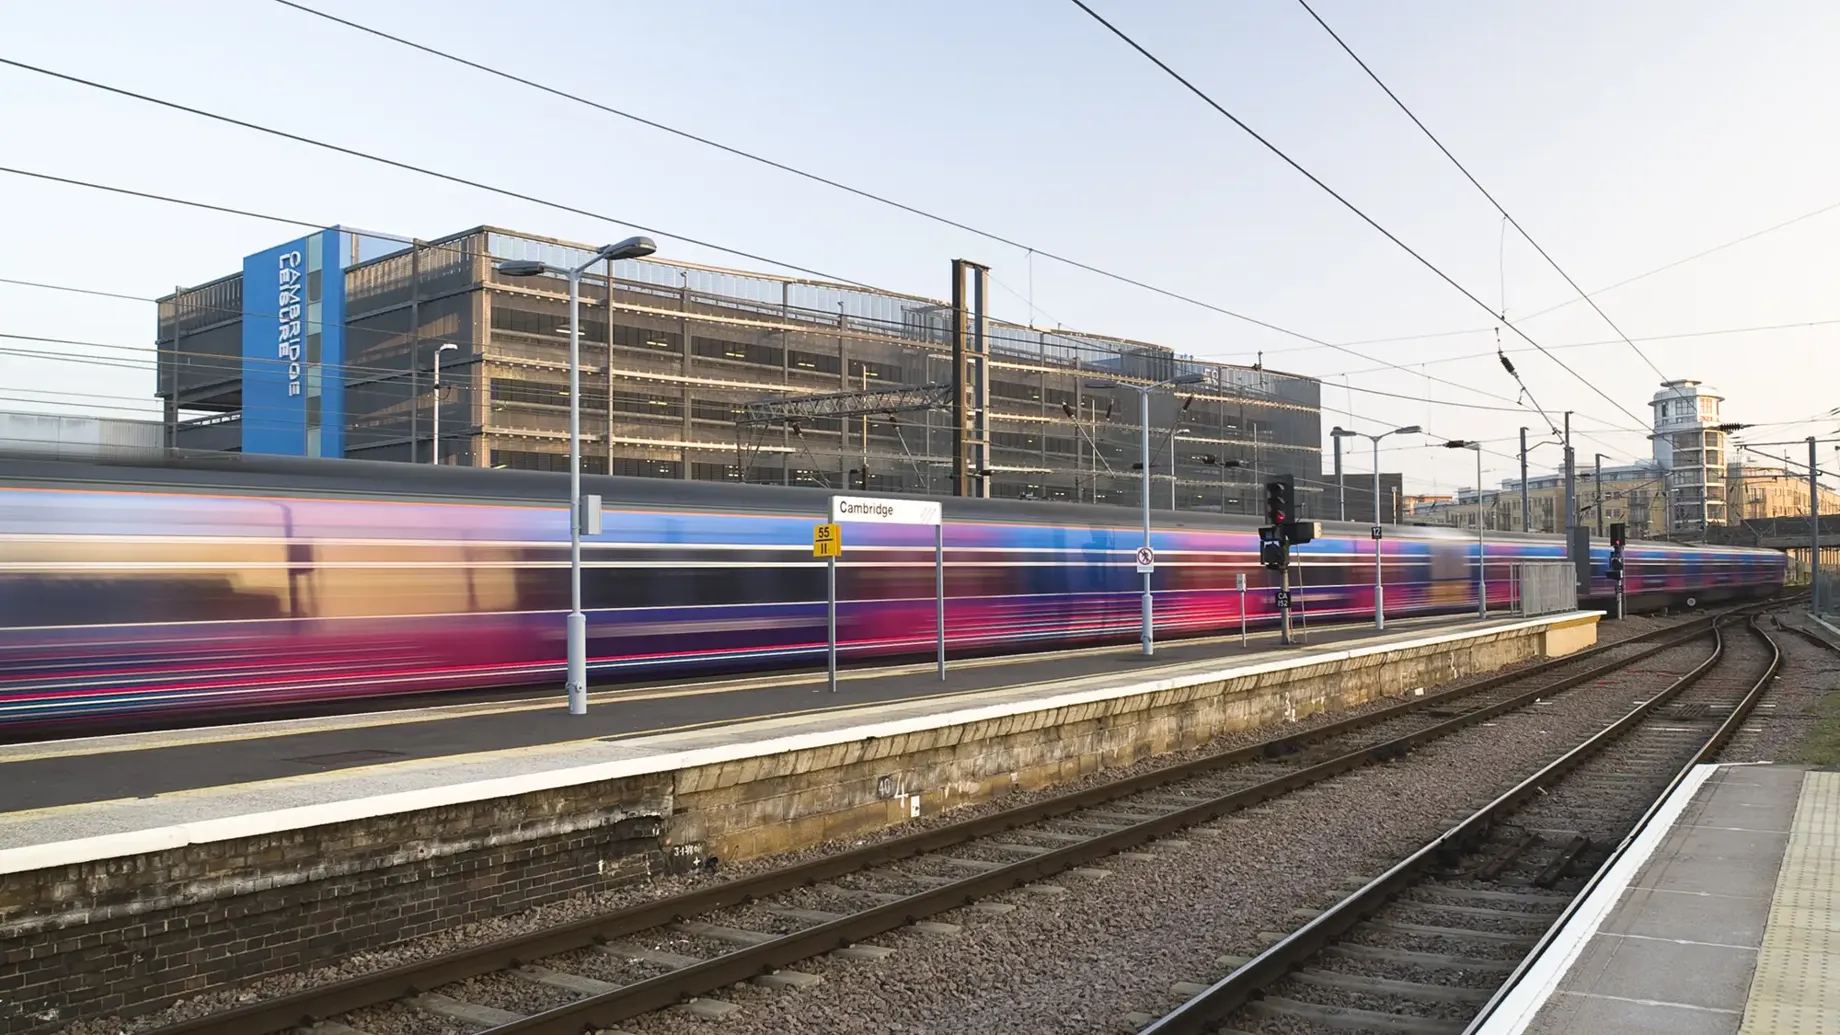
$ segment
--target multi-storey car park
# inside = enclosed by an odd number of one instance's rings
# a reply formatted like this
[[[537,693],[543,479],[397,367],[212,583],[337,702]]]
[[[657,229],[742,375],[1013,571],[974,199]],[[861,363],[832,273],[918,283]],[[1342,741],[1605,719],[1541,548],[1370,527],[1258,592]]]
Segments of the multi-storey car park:
[[[424,243],[335,228],[248,258],[242,272],[178,291],[158,302],[159,386],[169,441],[179,448],[340,456],[516,469],[566,470],[568,305],[562,277],[508,277],[493,268],[507,258],[580,266],[595,254],[593,248],[481,226]],[[581,288],[583,455],[585,471],[672,479],[951,493],[954,415],[940,410],[816,418],[764,427],[738,427],[746,403],[887,387],[951,384],[954,305],[916,296],[647,258],[596,266]],[[1252,514],[1259,480],[1290,473],[1307,489],[1321,489],[1320,383],[1310,378],[1184,357],[1160,345],[984,320],[988,425],[982,495],[1135,505],[1140,497],[1140,429],[1135,392],[1090,384],[1108,378],[1138,385],[1198,373],[1202,382],[1154,398],[1151,414],[1153,505]],[[1326,492],[1304,492],[1305,515],[1334,517],[1337,503]],[[290,302],[301,306],[299,355],[286,359],[288,320]],[[1364,516],[1373,505],[1361,479],[1349,479],[1349,512]],[[302,277],[298,299],[286,264],[296,252]],[[1395,497],[1396,475],[1380,491]]]

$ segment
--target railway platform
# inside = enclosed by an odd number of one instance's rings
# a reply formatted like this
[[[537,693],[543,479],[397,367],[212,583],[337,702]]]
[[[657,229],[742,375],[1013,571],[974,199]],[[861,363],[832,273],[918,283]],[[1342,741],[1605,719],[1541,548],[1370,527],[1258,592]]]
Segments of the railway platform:
[[[570,716],[558,694],[473,703],[0,745],[0,851],[40,842],[57,829],[57,810],[75,809],[89,832],[102,811],[132,812],[138,822],[195,817],[186,796],[203,792],[256,801],[277,781],[286,781],[293,802],[305,785],[333,786],[341,774],[359,775],[373,788],[397,783],[391,773],[477,772],[488,758],[522,770],[579,755],[642,752],[663,738],[700,742],[746,742],[794,727],[848,729],[890,714],[912,717],[948,713],[975,702],[1000,698],[1019,708],[1077,683],[1127,694],[1176,673],[1229,673],[1271,664],[1327,663],[1355,649],[1367,654],[1435,641],[1461,642],[1499,629],[1552,627],[1554,619],[1396,618],[1383,633],[1364,623],[1317,627],[1299,644],[1280,646],[1275,632],[1182,640],[1159,644],[1150,658],[1129,645],[953,661],[943,681],[930,662],[842,670],[837,694],[828,694],[822,671],[596,688],[585,716]],[[125,829],[124,824],[105,822],[101,829]]]
[[[1055,787],[1151,756],[1205,746],[1223,734],[1423,693],[1427,688],[1585,649],[1597,642],[1599,611],[1541,616],[1396,621],[1381,635],[1366,627],[1312,628],[1307,643],[1280,648],[1270,635],[1170,642],[1146,660],[1129,646],[955,663],[943,683],[928,664],[844,671],[838,694],[825,693],[822,673],[664,684],[594,694],[587,716],[568,716],[560,696],[0,747],[0,945],[17,945],[0,966],[0,1002],[62,1020],[171,999],[253,974],[302,967],[451,927],[663,875],[715,871],[746,858],[853,841],[899,824],[1012,793]]]
[[[1681,782],[1505,993],[1475,1035],[1595,1035],[1606,1032],[1681,1035],[1840,1034],[1840,773],[1785,765],[1704,765]]]

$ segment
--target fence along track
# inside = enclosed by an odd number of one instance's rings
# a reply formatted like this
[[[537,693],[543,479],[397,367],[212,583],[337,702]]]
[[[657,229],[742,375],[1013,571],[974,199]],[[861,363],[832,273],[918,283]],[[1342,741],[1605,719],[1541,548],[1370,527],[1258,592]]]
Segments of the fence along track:
[[[1564,926],[1590,889],[1693,767],[1716,756],[1747,719],[1781,664],[1781,651],[1752,617],[1748,629],[1768,649],[1769,662],[1709,737],[1681,739],[1682,727],[1713,710],[1703,703],[1679,701],[1728,656],[1722,630],[1713,656],[1609,727],[1588,739],[1171,1012],[1143,1029],[1140,1035],[1200,1035],[1224,1030],[1223,1024],[1257,1025],[1268,1018],[1301,1031],[1306,1026],[1457,1034],[1478,1025]],[[1602,754],[1621,764],[1666,764],[1656,793],[1632,825],[1609,834],[1622,839],[1606,854],[1582,834],[1549,829],[1554,822],[1582,828],[1604,823],[1603,788],[1631,774],[1585,771]],[[1542,834],[1575,834],[1545,843],[1530,842],[1505,820],[1529,805],[1546,813],[1532,821],[1548,825]],[[1589,858],[1591,878],[1574,895],[1550,892]],[[1547,803],[1561,799],[1561,783],[1576,771],[1571,787],[1585,803],[1561,806],[1557,817]],[[1322,956],[1353,962],[1351,966],[1307,967]],[[1412,923],[1414,912],[1442,918],[1442,923]],[[1281,993],[1310,988],[1330,990],[1323,995]]]
[[[1404,754],[1412,747],[1706,636],[1717,618],[1711,616],[1470,683],[1374,712],[1011,809],[664,899],[162,1027],[152,1035],[266,1035],[398,1000],[414,999],[431,988],[496,972],[527,973],[526,963],[600,945],[699,916],[933,853],[1035,823],[1053,820],[1241,765],[1309,761],[1322,753],[1305,749],[1422,711],[1438,714],[1446,706],[1657,639],[1661,642],[1409,733],[1220,793],[1106,832],[760,942],[494,1027],[493,1033],[568,1032],[600,1028],[747,980],[1130,848],[1376,761]]]

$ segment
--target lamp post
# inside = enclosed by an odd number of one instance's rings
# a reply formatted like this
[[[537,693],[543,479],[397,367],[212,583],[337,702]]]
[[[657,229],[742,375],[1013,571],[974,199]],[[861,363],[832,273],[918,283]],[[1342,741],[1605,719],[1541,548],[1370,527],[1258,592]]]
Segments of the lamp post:
[[[1151,545],[1151,514],[1150,425],[1149,400],[1152,393],[1169,387],[1204,382],[1205,374],[1190,373],[1145,386],[1109,379],[1087,381],[1088,388],[1128,389],[1140,395],[1140,425],[1142,546],[1147,550]],[[1147,571],[1142,574],[1141,612],[1142,616],[1141,651],[1145,657],[1154,655],[1152,573]]]
[[[431,464],[438,466],[441,462],[440,456],[441,390],[440,374],[441,370],[441,353],[457,350],[458,346],[454,343],[440,343],[435,351],[433,359],[433,395],[432,406],[433,414],[431,448]]]
[[[1172,512],[1178,510],[1177,491],[1176,438],[1191,435],[1190,428],[1180,427],[1173,430],[1169,438],[1169,471],[1171,484],[1170,489],[1171,508]]]
[[[1343,432],[1343,436],[1357,436],[1369,438],[1373,444],[1373,477],[1374,523],[1376,527],[1384,524],[1381,517],[1379,443],[1385,437],[1396,434],[1423,434],[1422,426],[1411,425],[1376,434],[1347,431]],[[1383,553],[1381,540],[1375,538],[1375,629],[1384,630],[1384,604]]]
[[[1482,485],[1482,442],[1474,440],[1452,440],[1444,443],[1445,448],[1466,449],[1474,451],[1476,455],[1476,473],[1478,552],[1478,617],[1487,618],[1486,547],[1484,529],[1484,503]]]
[[[507,276],[519,277],[558,274],[567,278],[569,329],[570,555],[571,611],[567,619],[567,671],[566,690],[570,715],[585,715],[587,706],[586,619],[582,609],[581,566],[581,540],[583,513],[580,485],[581,461],[580,424],[579,300],[581,275],[596,263],[643,257],[657,251],[651,238],[639,236],[600,248],[588,261],[573,267],[559,267],[535,260],[511,260],[499,263],[497,271]],[[612,288],[610,270],[609,277],[610,301]]]
[[[1341,439],[1356,436],[1357,432],[1349,431],[1338,426],[1331,429],[1334,452],[1334,471],[1338,495],[1338,520],[1347,521]],[[1377,477],[1377,460],[1376,462],[1376,479]]]

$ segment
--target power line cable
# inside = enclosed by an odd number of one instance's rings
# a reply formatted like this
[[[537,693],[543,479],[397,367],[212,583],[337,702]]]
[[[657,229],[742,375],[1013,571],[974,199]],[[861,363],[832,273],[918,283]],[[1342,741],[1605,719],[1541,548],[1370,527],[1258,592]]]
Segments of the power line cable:
[[[1487,304],[1326,183],[1217,102],[1212,97],[1095,11],[1082,0],[1069,0],[1076,6],[1188,90],[1338,202],[1484,311],[1499,317]],[[1512,322],[1504,319],[1500,321],[1601,397],[1639,423],[1642,419],[1556,356],[1552,355]],[[1541,410],[1550,425],[1552,419]]]
[[[543,83],[290,0],[274,0],[283,6],[512,82],[610,114],[815,182],[1014,248],[1208,310],[1322,347],[1349,351],[1342,346],[1122,274],[1108,270],[857,187],[684,130]],[[1440,381],[1448,386],[1507,401],[1514,401],[1461,383]],[[1348,353],[1369,362],[1385,363],[1379,359],[1352,352]]]
[[[1598,304],[1556,261],[1450,151],[1442,142],[1374,71],[1310,5],[1308,0],[1297,1],[1318,24],[1394,103],[1489,202],[1502,216],[1578,294],[1631,349],[1665,382],[1670,379],[1635,343]],[[1505,323],[1505,302],[1500,315]]]
[[[1840,209],[1839,201],[1739,237],[1590,292],[1590,296],[1595,297],[1657,275],[1818,216]],[[1343,342],[1347,345],[1382,344],[1436,338],[1489,333],[1490,327],[1473,328]],[[1584,299],[1572,298],[1520,318],[1523,323],[1568,307]],[[1265,350],[1273,354],[1310,351],[1321,346],[1303,346],[1294,348]],[[1636,337],[1636,341],[1656,340],[1652,337]],[[1233,353],[1229,355],[1250,355],[1250,353]]]
[[[194,200],[125,189],[103,184],[0,166],[0,173],[11,173],[86,188],[124,194],[182,206],[234,212],[251,217],[298,226],[320,228],[323,224],[260,213],[229,209]],[[1510,404],[1502,407],[1435,399],[1434,405],[1487,411],[1524,413],[1526,409],[1510,398],[1447,379],[1434,378],[1437,382]],[[75,286],[0,277],[0,282],[46,289],[150,302],[158,299],[116,294]],[[1379,363],[1389,369],[1405,371],[1404,367],[1340,346],[1318,341],[1323,347],[1338,349],[1367,362]],[[1349,386],[1354,392],[1417,402],[1419,397],[1369,388]],[[219,310],[240,315],[261,315],[197,304],[187,304],[186,309]],[[397,333],[349,326],[348,330],[359,330],[387,336]],[[462,251],[431,244],[422,247],[432,250]],[[1097,349],[1083,346],[1068,346],[1088,351]],[[1044,332],[1048,333],[1077,334],[1081,332]]]
[[[552,86],[453,53],[288,0],[274,0],[284,6],[449,61],[685,139],[895,209],[1106,278],[1224,315],[1281,334],[1314,343],[1317,339],[1261,319],[1066,256],[901,201],[818,174]]]
[[[1,64],[150,104],[401,170],[418,174],[611,224],[678,241],[852,286],[869,289],[869,285],[818,270],[683,234],[667,231],[596,211],[387,157],[221,114],[5,57],[0,57]]]
[[[1658,342],[1746,333],[1798,330],[1840,324],[1840,318],[1795,323],[1759,325],[1637,337],[1637,341]],[[1494,351],[1462,354],[1421,361],[1421,365],[1433,365],[1484,359],[1501,354]],[[1574,349],[1598,347],[1621,344],[1621,339],[1599,339],[1547,345],[1549,349]],[[1390,368],[1382,366],[1372,368],[1319,375],[1324,379],[1345,376],[1359,376],[1382,372]],[[1506,349],[1506,355],[1517,355],[1535,351],[1531,349]]]

